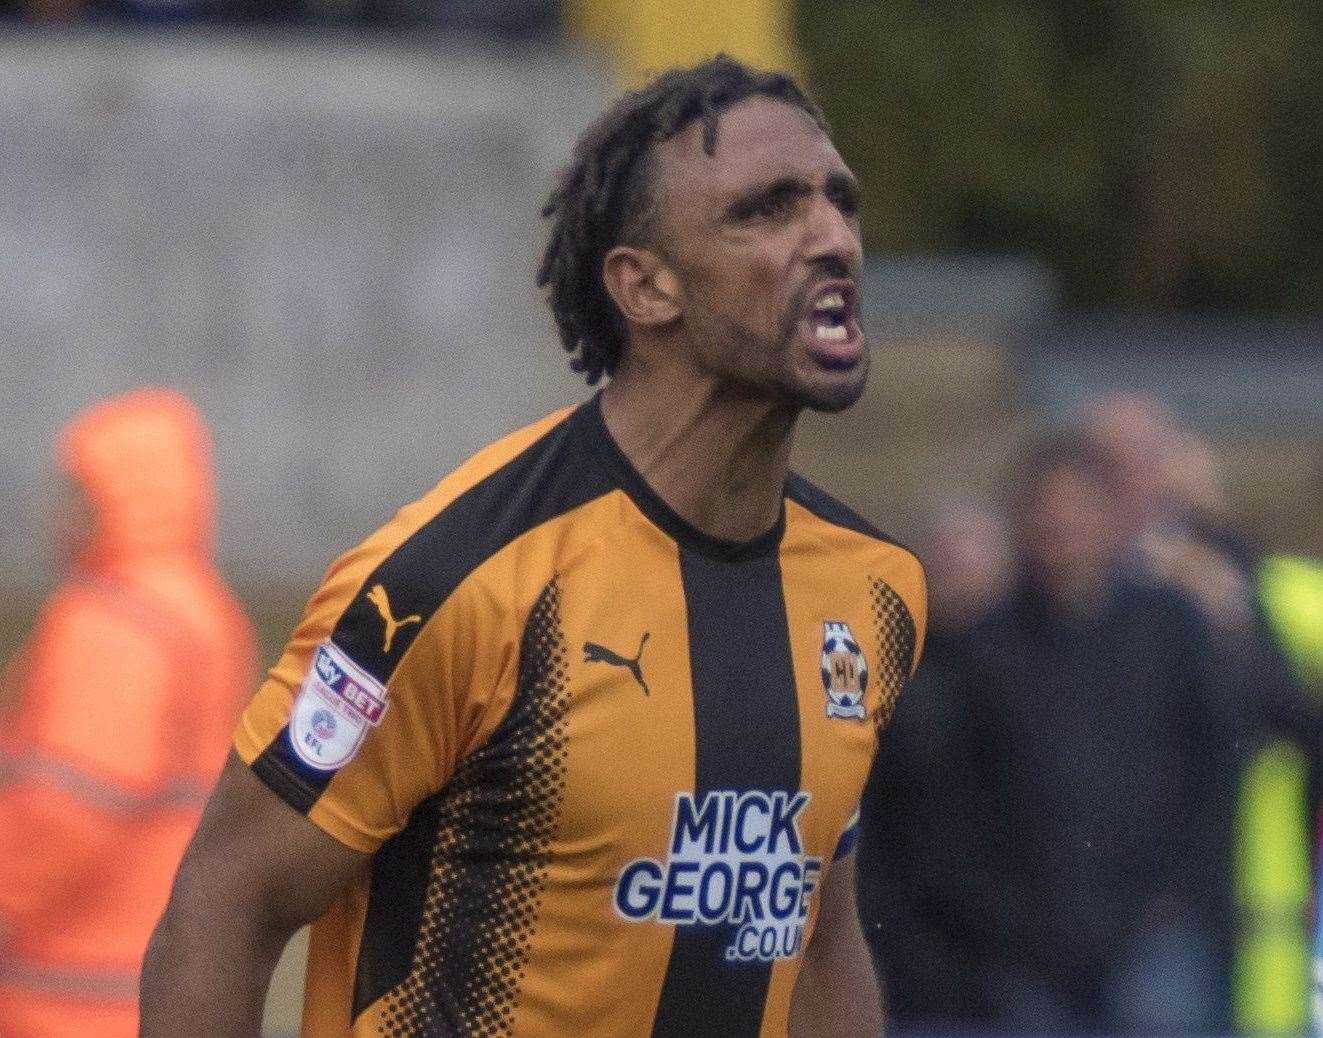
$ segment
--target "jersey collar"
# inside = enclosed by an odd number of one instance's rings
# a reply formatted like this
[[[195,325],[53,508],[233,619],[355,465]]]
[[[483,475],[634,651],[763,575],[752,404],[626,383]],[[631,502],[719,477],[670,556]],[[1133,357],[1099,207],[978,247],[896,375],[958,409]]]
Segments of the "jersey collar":
[[[635,467],[613,438],[602,415],[600,391],[582,406],[587,436],[598,458],[612,474],[622,489],[649,520],[683,547],[721,561],[736,562],[774,554],[778,549],[785,531],[786,519],[785,497],[783,492],[777,522],[765,532],[750,540],[736,541],[714,537],[691,524],[666,503]]]

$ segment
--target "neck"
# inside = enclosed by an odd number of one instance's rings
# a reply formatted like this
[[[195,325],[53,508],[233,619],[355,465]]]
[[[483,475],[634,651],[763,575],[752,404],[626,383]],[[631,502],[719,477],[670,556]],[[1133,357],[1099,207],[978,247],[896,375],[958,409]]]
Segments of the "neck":
[[[1105,611],[1114,591],[1114,584],[1110,570],[1095,573],[1059,579],[1039,588],[1050,611],[1058,619],[1070,621],[1085,621],[1095,619]]]
[[[620,367],[602,397],[603,417],[615,442],[658,495],[687,522],[710,536],[736,541],[753,539],[773,527],[779,518],[798,408],[735,392],[717,380],[648,365],[636,360]]]

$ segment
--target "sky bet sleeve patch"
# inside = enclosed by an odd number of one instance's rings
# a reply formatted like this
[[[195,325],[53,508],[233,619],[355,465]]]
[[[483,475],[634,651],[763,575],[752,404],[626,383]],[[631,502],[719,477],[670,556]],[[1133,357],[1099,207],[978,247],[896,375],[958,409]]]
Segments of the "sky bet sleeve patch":
[[[388,706],[386,688],[352,662],[347,655],[332,642],[328,641],[319,646],[295,701],[289,722],[289,741],[302,762],[317,771],[334,771],[351,761],[361,746],[368,730],[380,724]]]

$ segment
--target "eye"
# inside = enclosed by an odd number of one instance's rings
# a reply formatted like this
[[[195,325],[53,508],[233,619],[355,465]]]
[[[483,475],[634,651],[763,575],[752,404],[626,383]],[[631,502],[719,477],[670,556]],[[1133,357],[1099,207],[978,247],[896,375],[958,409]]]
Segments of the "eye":
[[[791,201],[786,195],[776,195],[762,200],[755,205],[750,213],[750,217],[769,219],[779,216],[788,210]]]
[[[732,205],[728,211],[728,217],[735,222],[762,221],[776,221],[784,219],[791,215],[800,202],[812,193],[812,189],[804,182],[786,178],[750,194]]]
[[[854,217],[859,213],[860,201],[858,193],[852,190],[842,190],[833,193],[832,201],[845,216]]]

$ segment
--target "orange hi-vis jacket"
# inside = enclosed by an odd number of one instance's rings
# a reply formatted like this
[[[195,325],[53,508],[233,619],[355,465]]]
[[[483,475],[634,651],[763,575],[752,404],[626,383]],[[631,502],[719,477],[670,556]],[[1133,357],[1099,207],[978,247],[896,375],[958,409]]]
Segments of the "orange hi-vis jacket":
[[[68,580],[46,603],[34,633],[5,673],[6,718],[0,728],[0,1036],[7,1038],[111,1038],[138,1034],[137,981],[149,936],[164,908],[174,873],[226,754],[235,717],[250,688],[255,655],[250,625],[212,564],[213,493],[209,441],[201,419],[188,401],[169,390],[144,390],[99,405],[79,416],[62,434],[60,464],[90,503],[94,526]]]

